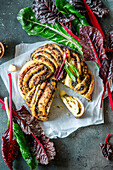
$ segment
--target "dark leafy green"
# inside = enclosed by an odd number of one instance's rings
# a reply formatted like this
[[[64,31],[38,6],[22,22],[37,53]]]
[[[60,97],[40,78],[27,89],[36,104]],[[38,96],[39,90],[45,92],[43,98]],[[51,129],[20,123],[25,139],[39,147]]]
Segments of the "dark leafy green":
[[[33,3],[33,11],[35,15],[35,16],[38,20],[39,21],[42,23],[46,23],[54,25],[56,22],[60,22],[64,24],[68,25],[67,23],[74,19],[74,17],[75,16],[71,15],[67,18],[61,13],[58,11],[55,5],[52,0],[34,0]]]
[[[113,157],[113,147],[111,143],[110,144],[109,140],[112,135],[110,134],[108,134],[106,138],[106,139],[105,143],[100,143],[99,145],[101,149],[102,154],[106,159],[107,160],[111,160]]]
[[[107,57],[105,53],[105,50],[103,46],[103,39],[102,35],[98,29],[90,26],[85,26],[81,28],[80,31],[79,35],[80,41],[80,43],[82,47],[83,52],[83,56],[85,60],[86,61],[90,61],[90,60],[94,61],[100,65],[98,66],[101,66],[101,62],[103,59],[107,59]]]
[[[101,149],[102,154],[106,159],[107,160],[111,160],[113,157],[113,145],[112,147],[111,143],[108,142],[107,144],[100,143],[99,145]]]
[[[21,119],[16,118],[17,121],[22,130],[26,135],[27,133],[28,140],[30,144],[31,148],[33,152],[36,156],[36,160],[37,159],[39,160],[41,164],[47,164],[52,160],[53,160],[56,154],[55,147],[54,148],[54,143],[50,141],[48,137],[44,134],[44,132],[40,126],[39,121],[31,115],[29,111],[27,110],[25,106],[20,106],[22,107],[18,110],[16,110],[16,111],[20,117]],[[37,141],[34,137],[33,134],[38,139],[38,143]]]
[[[103,60],[101,66],[99,73],[99,76],[103,79],[104,83],[107,79],[110,80],[108,79],[113,79],[113,52],[109,51],[106,51],[106,52],[108,59],[107,60]],[[107,33],[106,38],[104,41],[104,47],[110,49],[112,49],[113,51],[113,31],[111,31]]]
[[[101,65],[100,69],[99,70],[99,75],[101,79],[102,79],[104,84],[105,84],[108,78],[109,71],[110,65],[110,60],[106,59],[103,59]]]
[[[80,43],[67,33],[67,31],[58,23],[56,23],[53,25],[47,23],[45,24],[40,23],[35,17],[34,13],[32,11],[32,7],[26,7],[28,8],[21,9],[19,13],[18,14],[17,18],[21,24],[23,29],[29,34],[27,35],[37,36],[41,36],[45,38],[49,39],[60,44],[62,44],[68,46],[69,46],[75,50],[76,48],[82,55],[82,49]]]
[[[109,9],[107,8],[103,8],[103,5],[101,0],[86,0],[86,1],[88,5],[92,11],[97,17],[101,18],[105,15],[109,13]],[[77,10],[83,15],[87,18],[88,18],[87,12],[84,5],[83,0],[70,0],[70,4],[74,5],[75,9]]]
[[[18,144],[17,143],[16,139],[12,140],[11,141],[9,144],[9,127],[3,135],[2,138],[2,156],[5,163],[9,168],[10,170],[14,169],[12,168],[13,164],[13,163],[18,154],[19,148]]]
[[[109,72],[111,76],[110,77],[112,76],[112,73],[110,73],[109,68],[112,70],[113,66],[113,64],[112,62],[110,63],[109,59],[106,54],[103,45],[103,37],[99,30],[96,28],[89,26],[85,26],[80,29],[80,42],[82,47],[84,59],[89,61],[90,60],[95,61],[100,67],[99,74],[102,80],[103,80],[104,86],[104,90],[102,96],[101,103],[100,107],[102,107],[102,103],[105,92],[107,86],[107,89],[109,100],[112,110],[113,110],[113,101],[110,89],[108,80],[109,76]],[[111,66],[109,65],[111,64]]]
[[[85,18],[85,17],[81,15],[79,11],[75,10],[74,6],[70,4],[69,3],[68,1],[64,0],[56,0],[56,6],[59,11],[64,14],[68,17],[70,14],[75,16],[75,18],[76,19],[72,20],[72,23],[74,27],[74,29],[76,29],[78,35],[79,33],[80,28],[86,25],[88,25],[88,23]]]
[[[20,127],[17,123],[13,123],[14,130],[14,134],[15,136],[20,149],[20,151],[22,155],[22,156],[31,169],[37,169],[38,165],[38,162],[35,156],[32,151],[31,152],[30,146],[26,137],[22,131]]]

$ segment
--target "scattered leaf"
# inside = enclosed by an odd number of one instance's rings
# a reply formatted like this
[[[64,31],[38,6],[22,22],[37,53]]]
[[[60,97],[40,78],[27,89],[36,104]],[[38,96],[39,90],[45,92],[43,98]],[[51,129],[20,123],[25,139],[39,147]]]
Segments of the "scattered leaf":
[[[79,77],[79,71],[78,70],[74,65],[70,64],[69,65],[72,70],[74,74],[75,73],[76,76]]]
[[[111,144],[110,143],[104,144],[100,143],[99,145],[101,149],[101,151],[104,157],[108,160],[110,160],[113,155],[113,149]]]
[[[38,21],[35,17],[34,13],[32,11],[32,7],[26,7],[28,8],[21,9],[18,14],[17,18],[21,24],[23,29],[29,34],[27,35],[37,36],[41,36],[47,39],[49,39],[60,44],[62,44],[68,46],[69,46],[75,50],[76,48],[82,55],[82,49],[80,43],[76,40],[70,35],[67,32],[59,23],[56,23],[53,25],[47,23],[43,24]]]
[[[68,63],[67,65],[67,61],[64,67],[64,68],[66,71],[68,75],[72,80],[72,81],[76,82],[76,77],[75,76],[70,69]]]
[[[99,75],[102,79],[104,83],[108,78],[108,80],[113,79],[113,52],[111,51],[106,51],[107,57],[109,59],[104,59],[102,62],[101,67],[99,73]],[[108,49],[112,49],[113,51],[113,31],[111,31],[107,33],[106,38],[104,41],[104,47]]]
[[[63,14],[64,14],[68,17],[70,15],[74,15],[75,19],[73,20],[72,21],[72,26],[73,24],[72,30],[73,28],[74,32],[76,31],[79,36],[79,31],[82,26],[88,25],[88,22],[87,22],[85,17],[82,15],[81,14],[79,11],[75,10],[74,6],[70,4],[69,3],[68,1],[64,0],[56,0],[56,6],[60,13],[61,12]]]
[[[104,157],[108,160],[112,159],[113,157],[113,147],[111,143],[109,143],[109,139],[111,136],[111,134],[108,134],[106,138],[105,144],[101,143],[99,145],[101,149],[101,151]]]
[[[16,110],[16,111],[21,118],[21,120],[19,119],[17,119],[17,121],[22,130],[26,135],[27,133],[27,136],[29,140],[30,145],[34,154],[35,154],[37,159],[39,160],[41,164],[48,164],[53,158],[54,160],[54,158],[56,154],[53,142],[50,142],[48,137],[45,136],[44,132],[40,126],[39,122],[36,118],[32,117],[32,116],[28,110],[27,110],[25,106],[23,106],[18,110]],[[36,137],[38,139],[38,143],[36,139]],[[34,136],[35,134],[35,138]],[[30,135],[31,134],[33,135]]]
[[[94,14],[86,2],[86,0],[83,0],[86,10],[91,22],[92,26],[98,29],[101,33],[103,37],[104,39],[105,37],[103,31],[99,23]]]
[[[14,131],[15,136],[20,149],[20,151],[22,155],[23,159],[24,159],[31,169],[37,169],[38,167],[38,162],[34,154],[31,149],[27,139],[25,135],[22,131],[18,124],[17,123],[13,123]]]
[[[85,26],[81,28],[80,31],[79,35],[80,39],[80,43],[82,47],[84,60],[86,61],[90,61],[91,60],[99,64],[99,66],[101,66],[101,62],[103,59],[107,59],[107,57],[105,53],[105,50],[103,46],[103,39],[102,35],[98,29],[90,26]]]
[[[74,17],[73,15],[69,15],[67,19],[63,14],[58,11],[55,5],[52,0],[34,0],[33,3],[33,11],[35,15],[36,18],[42,23],[46,23],[54,25],[56,22],[60,22],[64,24],[66,24],[75,18]]]
[[[2,156],[5,163],[9,168],[10,170],[14,169],[12,168],[13,164],[13,163],[18,154],[19,148],[18,143],[17,145],[16,139],[12,140],[11,141],[9,144],[9,134],[10,132],[9,127],[3,135],[2,138]]]
[[[7,166],[12,170],[13,163],[18,154],[18,152],[19,148],[15,138],[13,141],[13,131],[12,116],[12,82],[11,73],[8,74],[9,80],[9,96],[10,106],[10,110],[9,114],[10,112],[9,119],[9,124],[8,128],[2,137],[2,153],[3,159]],[[2,100],[3,105],[5,104]]]
[[[97,17],[101,18],[105,15],[109,13],[109,9],[107,8],[103,8],[103,5],[101,0],[86,0],[87,3],[90,8]],[[85,8],[84,4],[82,0],[70,0],[70,3],[74,5],[75,9],[77,10],[83,15],[87,18],[88,18],[87,12]]]

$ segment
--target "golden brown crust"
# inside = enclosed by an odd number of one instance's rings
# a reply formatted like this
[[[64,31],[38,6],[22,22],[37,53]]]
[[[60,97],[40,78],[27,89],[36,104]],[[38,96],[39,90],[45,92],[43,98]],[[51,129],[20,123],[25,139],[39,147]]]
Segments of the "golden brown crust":
[[[44,47],[44,51],[46,51],[54,57],[60,67],[61,63],[62,65],[64,53],[62,49],[60,48],[61,47],[56,44],[52,43],[47,43]]]
[[[91,95],[94,87],[94,79],[92,74],[89,70],[86,64],[83,60],[81,56],[74,51],[70,50],[66,47],[60,47],[56,44],[52,43],[49,43],[41,47],[34,51],[31,55],[31,60],[26,63],[22,68],[19,75],[18,82],[19,91],[22,96],[25,100],[30,109],[33,116],[42,121],[46,121],[48,118],[48,116],[51,104],[54,97],[55,92],[57,85],[57,80],[53,77],[57,67],[61,65],[65,56],[64,54],[67,53],[68,55],[67,59],[70,64],[72,64],[78,69],[79,73],[79,77],[76,77],[77,81],[73,82],[66,73],[62,75],[64,80],[64,84],[83,96],[88,99],[91,99]]]
[[[26,96],[26,100],[25,98],[26,103],[28,106],[29,107],[30,107],[32,99],[34,95],[36,89],[35,85],[28,93]]]
[[[88,68],[85,62],[84,62],[82,57],[78,54],[77,54],[73,51],[71,51],[71,58],[69,62],[71,63],[69,64],[72,64],[78,69],[79,73],[79,77],[76,77],[77,81],[75,82],[72,81],[72,79],[70,79],[68,75],[66,76],[64,84],[72,89],[83,96],[89,100],[91,100],[91,95],[93,91],[94,87],[94,79],[92,74]]]
[[[94,87],[94,79],[92,73],[89,71],[91,70],[88,71],[91,76],[91,82],[89,86],[89,90],[87,92],[84,96],[86,98],[90,100],[91,102],[91,95],[93,91]]]
[[[39,64],[39,62],[37,61],[28,61],[22,68],[19,74],[18,81],[18,88],[21,95],[25,100],[26,91],[25,87],[23,85],[23,80],[25,75],[30,69]]]
[[[40,120],[44,121],[47,120],[47,117],[49,113],[50,106],[52,102],[55,92],[57,85],[57,81],[52,78],[49,82],[47,81],[42,83],[38,89],[36,91],[33,98],[32,103],[31,101],[30,109],[33,115],[34,116]]]
[[[36,60],[34,59],[38,60],[38,57],[41,56],[49,60],[54,64],[55,68],[59,67],[58,66],[58,63],[57,62],[52,56],[52,55],[44,51],[43,52],[44,49],[41,50],[43,51],[40,51],[35,54],[32,58],[32,60]]]

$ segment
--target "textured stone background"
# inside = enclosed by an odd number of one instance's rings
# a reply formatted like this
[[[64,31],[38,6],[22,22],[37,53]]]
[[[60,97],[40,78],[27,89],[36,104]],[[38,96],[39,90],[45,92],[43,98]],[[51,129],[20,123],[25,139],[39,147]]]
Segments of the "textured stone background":
[[[47,166],[39,165],[39,170],[113,170],[113,162],[107,161],[102,156],[100,152],[99,143],[104,141],[107,134],[113,132],[113,113],[110,108],[107,97],[104,102],[104,106],[105,124],[96,126],[91,126],[79,129],[68,137],[64,139],[58,139],[54,140],[55,145],[57,152],[57,154],[54,161]],[[25,31],[22,30],[21,26],[18,22],[16,18],[17,14],[20,9],[31,5],[33,1],[27,0],[0,0],[0,41],[7,43],[9,47],[5,54],[5,56],[0,60],[0,64],[7,61],[14,57],[14,51],[15,45],[22,42],[27,43],[31,43],[39,41],[43,41],[44,39],[40,37],[31,37],[27,35]],[[101,20],[101,24],[104,31],[112,30],[113,26],[113,0],[107,0],[103,1],[105,5],[109,7],[111,11],[110,10],[110,15]],[[7,117],[5,113],[0,108],[0,147],[1,145],[1,136],[5,131],[7,127]],[[20,155],[19,155],[16,160],[14,164],[14,170],[28,170],[29,168]],[[8,95],[7,91],[1,79],[0,80],[0,98],[4,99],[3,98]],[[8,170],[8,169],[2,159],[1,150],[0,151],[0,170]]]

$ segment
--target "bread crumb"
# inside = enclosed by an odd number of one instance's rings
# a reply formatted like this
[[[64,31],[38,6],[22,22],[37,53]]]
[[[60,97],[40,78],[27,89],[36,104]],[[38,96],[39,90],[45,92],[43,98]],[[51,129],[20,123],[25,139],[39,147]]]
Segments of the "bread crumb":
[[[69,113],[65,113],[69,116],[71,115]]]
[[[15,72],[17,70],[15,65],[11,64],[10,65],[8,71],[11,72]]]
[[[62,105],[58,105],[57,108],[59,108],[59,109],[64,107]]]

